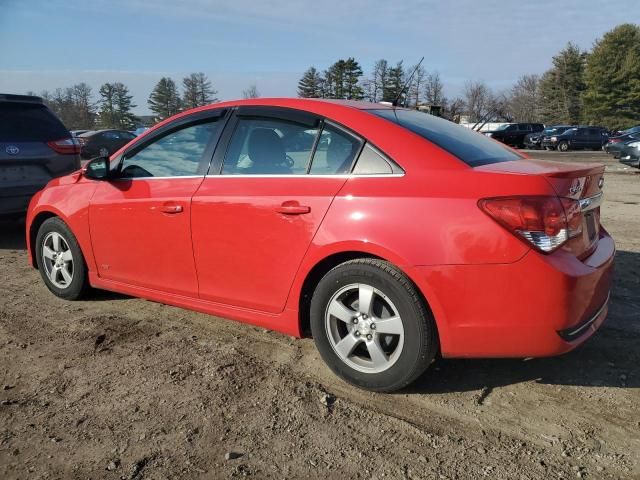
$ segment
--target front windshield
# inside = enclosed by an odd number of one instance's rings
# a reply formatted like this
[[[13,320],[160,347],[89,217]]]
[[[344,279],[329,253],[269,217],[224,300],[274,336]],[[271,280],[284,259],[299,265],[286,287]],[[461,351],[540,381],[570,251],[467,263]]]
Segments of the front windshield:
[[[524,158],[512,150],[482,134],[449,121],[429,114],[413,110],[401,109],[374,109],[366,111],[395,123],[419,135],[455,156],[472,167],[501,162],[517,160]]]
[[[495,130],[498,131],[506,130],[507,128],[511,126],[511,124],[505,124],[496,128]]]

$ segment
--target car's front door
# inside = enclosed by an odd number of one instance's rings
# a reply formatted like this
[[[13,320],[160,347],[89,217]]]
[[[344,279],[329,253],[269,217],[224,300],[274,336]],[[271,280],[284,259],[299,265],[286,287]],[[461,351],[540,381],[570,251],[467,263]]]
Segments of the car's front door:
[[[113,163],[114,179],[99,184],[90,202],[89,218],[92,243],[99,276],[105,279],[182,295],[197,296],[197,281],[191,239],[191,198],[203,180],[224,122],[222,112],[213,112],[167,126],[136,143]]]
[[[360,139],[305,112],[264,107],[240,107],[227,132],[233,132],[228,140],[222,140],[209,174],[192,200],[192,224],[194,251],[198,274],[200,297],[210,301],[273,313],[282,312],[296,272],[331,202],[344,183],[362,143]]]

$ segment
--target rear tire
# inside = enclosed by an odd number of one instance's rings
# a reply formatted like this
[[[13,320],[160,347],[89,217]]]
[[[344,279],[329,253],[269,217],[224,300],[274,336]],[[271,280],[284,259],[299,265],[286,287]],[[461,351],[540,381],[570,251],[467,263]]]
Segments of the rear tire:
[[[37,265],[44,282],[48,289],[58,297],[68,300],[75,300],[81,298],[89,288],[86,264],[77,240],[67,225],[58,217],[53,217],[44,221],[38,231],[35,248]]]
[[[420,376],[429,366],[439,349],[436,326],[432,316],[414,284],[395,266],[383,260],[365,258],[349,261],[335,267],[322,278],[315,289],[311,303],[311,329],[315,343],[321,356],[332,371],[346,381],[359,387],[372,391],[389,392],[403,388]]]

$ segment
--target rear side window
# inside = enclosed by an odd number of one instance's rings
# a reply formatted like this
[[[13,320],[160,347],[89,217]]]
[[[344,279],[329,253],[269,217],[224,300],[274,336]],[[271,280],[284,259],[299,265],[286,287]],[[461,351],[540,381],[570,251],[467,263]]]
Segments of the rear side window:
[[[311,155],[318,131],[318,127],[312,127],[287,120],[274,118],[262,118],[240,117],[224,160],[222,175],[293,175],[306,174]]]
[[[309,173],[313,175],[322,175],[345,174],[350,172],[355,157],[359,151],[362,144],[360,140],[337,128],[329,124],[325,124],[315,151],[311,167]]]
[[[361,153],[352,173],[362,175],[391,174],[403,172],[401,168],[379,151],[367,143]]]
[[[442,148],[472,167],[501,162],[517,160],[523,157],[499,143],[479,133],[446,120],[429,114],[416,111],[401,109],[375,109],[366,111],[398,124]]]
[[[10,103],[0,103],[0,142],[46,142],[70,137],[69,133],[65,127],[57,117],[44,105],[32,104]]]

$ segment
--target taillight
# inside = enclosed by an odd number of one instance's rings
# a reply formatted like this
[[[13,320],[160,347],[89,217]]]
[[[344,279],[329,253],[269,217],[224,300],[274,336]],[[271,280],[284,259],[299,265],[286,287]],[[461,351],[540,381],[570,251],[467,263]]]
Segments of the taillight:
[[[622,139],[614,138],[610,138],[609,141],[609,143],[618,143],[622,141]]]
[[[60,154],[80,154],[80,146],[78,141],[74,138],[67,138],[48,142],[46,144],[56,152]]]
[[[483,199],[478,202],[479,207],[492,218],[505,228],[515,235],[523,239],[539,251],[546,253],[554,251],[570,239],[582,233],[582,215],[579,202],[576,200],[551,196],[523,196],[519,197],[504,197]]]

